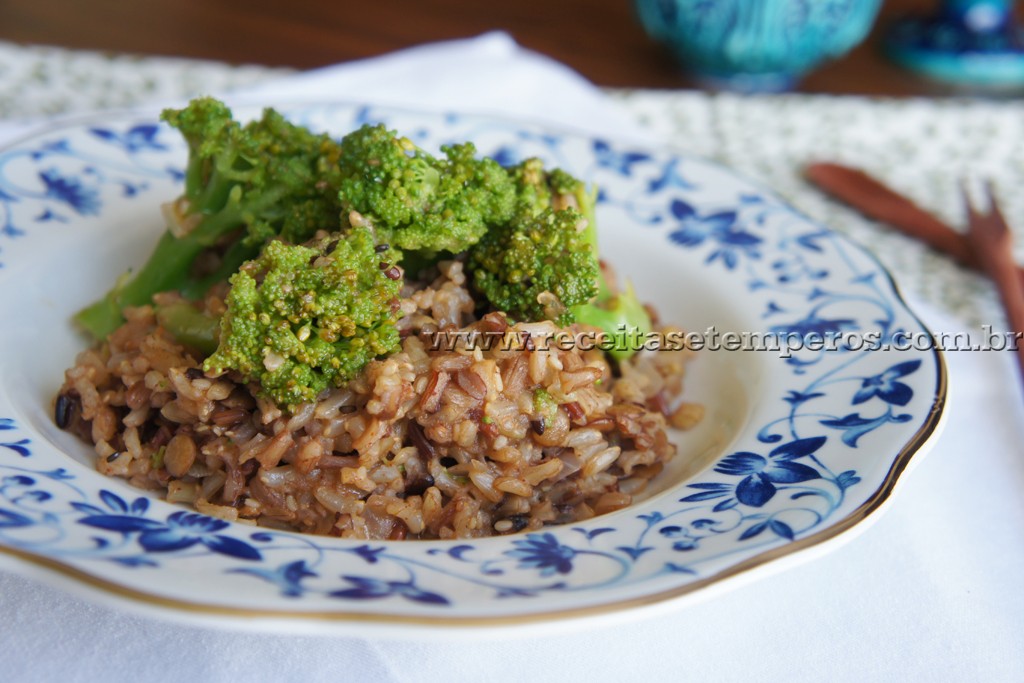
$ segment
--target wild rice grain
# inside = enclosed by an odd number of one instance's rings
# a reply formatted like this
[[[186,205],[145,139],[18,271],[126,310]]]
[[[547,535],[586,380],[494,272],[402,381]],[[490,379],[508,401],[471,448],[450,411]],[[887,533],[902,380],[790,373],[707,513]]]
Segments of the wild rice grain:
[[[563,405],[570,419],[573,423],[581,425],[586,424],[586,415],[578,402],[574,401]]]
[[[67,394],[62,393],[57,396],[55,407],[55,423],[61,429],[65,429],[70,425],[76,406],[77,401]]]
[[[424,474],[423,476],[415,478],[411,481],[406,483],[404,492],[406,496],[417,496],[421,495],[429,488],[435,485],[434,477],[429,474]]]

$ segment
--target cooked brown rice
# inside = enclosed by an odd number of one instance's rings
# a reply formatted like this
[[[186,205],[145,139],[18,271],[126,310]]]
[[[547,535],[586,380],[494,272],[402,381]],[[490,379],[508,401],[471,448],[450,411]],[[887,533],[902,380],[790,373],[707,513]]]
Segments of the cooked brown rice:
[[[678,402],[688,351],[642,352],[613,370],[602,351],[552,343],[559,331],[551,322],[510,325],[500,312],[476,318],[460,261],[448,261],[433,281],[403,291],[402,348],[397,354],[370,363],[357,380],[289,413],[255,396],[254,390],[231,376],[207,378],[200,368],[203,357],[179,344],[157,324],[152,307],[128,310],[128,321],[101,346],[81,353],[67,375],[56,405],[57,422],[95,445],[98,470],[218,517],[278,528],[356,538],[391,539],[463,538],[515,532],[581,520],[628,506],[677,450],[666,435],[666,424],[687,429],[702,417],[700,405]],[[223,300],[212,294],[204,303],[213,313],[223,312]]]

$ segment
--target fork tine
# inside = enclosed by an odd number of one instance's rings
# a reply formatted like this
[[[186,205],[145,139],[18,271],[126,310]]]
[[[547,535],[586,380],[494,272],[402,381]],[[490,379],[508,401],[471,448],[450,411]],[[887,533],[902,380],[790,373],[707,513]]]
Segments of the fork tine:
[[[985,181],[985,190],[988,203],[988,215],[992,220],[1002,230],[1010,231],[1004,217],[999,203],[997,199],[993,182],[990,180]]]
[[[993,185],[990,181],[985,183],[985,192],[989,205],[985,214],[980,213],[973,204],[962,181],[961,185],[968,221],[968,231],[967,236],[983,267],[997,287],[1003,306],[1010,332],[1014,335],[1014,343],[1022,379],[1024,379],[1024,343],[1020,342],[1024,334],[1024,288],[1013,256],[1012,245],[1012,234],[1000,208]]]
[[[996,195],[994,186],[991,180],[987,178],[982,179],[974,178],[973,183],[966,179],[962,181],[964,189],[965,195],[973,212],[977,215],[983,217],[990,215],[996,204]]]
[[[996,196],[995,188],[991,180],[986,179],[982,185],[984,199],[987,205],[982,211],[975,202],[965,181],[961,178],[960,187],[963,203],[966,211],[969,233],[976,232],[983,234],[985,238],[997,242],[1006,243],[1000,246],[1008,253],[1012,253],[1011,232],[1006,222]]]
[[[982,214],[978,210],[969,190],[966,178],[961,178],[958,183],[959,192],[961,197],[961,202],[965,209],[967,216],[968,228],[972,227],[982,218]],[[989,200],[991,204],[991,194]]]

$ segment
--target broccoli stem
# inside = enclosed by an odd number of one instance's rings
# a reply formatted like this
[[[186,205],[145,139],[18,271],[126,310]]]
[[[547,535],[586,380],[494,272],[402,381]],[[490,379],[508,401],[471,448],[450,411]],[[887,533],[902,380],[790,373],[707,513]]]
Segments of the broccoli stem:
[[[164,233],[151,256],[141,270],[127,281],[117,285],[100,300],[80,311],[74,319],[97,339],[104,339],[123,323],[123,308],[149,304],[153,295],[159,292],[178,289],[186,280],[191,264],[197,256],[206,246],[190,234],[178,239],[168,231]]]
[[[256,255],[260,248],[235,243],[229,249],[221,266],[212,274],[197,281],[190,279],[190,270],[195,259],[204,249],[213,245],[221,237],[242,224],[241,212],[232,204],[214,213],[204,213],[202,221],[194,230],[178,238],[169,231],[165,231],[145,265],[125,282],[120,282],[101,299],[78,313],[73,319],[97,339],[103,340],[123,323],[123,308],[150,304],[153,294],[165,291],[179,290],[188,298],[198,298],[204,295],[211,285],[224,280],[243,263]]]
[[[597,192],[595,188],[587,193],[581,189],[577,198],[580,205],[582,214],[588,223],[582,234],[583,241],[590,246],[592,254],[600,255],[596,225],[595,208]],[[597,294],[591,304],[599,304],[609,301],[613,295],[606,278],[599,266],[597,281]]]
[[[109,334],[123,323],[122,310],[113,291],[106,296],[78,312],[73,318],[76,323],[96,339],[105,339]]]
[[[213,283],[227,279],[242,263],[258,254],[258,246],[279,235],[300,242],[321,225],[309,226],[311,216],[329,216],[336,201],[332,183],[334,162],[340,149],[330,138],[289,123],[274,111],[266,109],[262,118],[243,125],[233,120],[230,108],[211,98],[197,98],[182,110],[166,110],[161,117],[184,136],[190,150],[184,176],[184,188],[173,209],[181,212],[182,223],[163,235],[149,260],[133,275],[123,277],[105,297],[76,314],[77,323],[99,340],[103,340],[122,323],[123,308],[150,304],[154,293],[177,290],[190,298],[201,298]],[[192,275],[193,260],[206,248],[220,245],[227,249],[223,262],[216,272],[198,279]],[[230,234],[242,227],[239,236]]]
[[[239,241],[232,244],[224,254],[220,264],[214,271],[199,279],[186,282],[180,289],[182,295],[191,300],[197,300],[203,297],[215,285],[221,282],[225,282],[246,262],[258,256],[261,247],[257,245],[248,245],[243,241]]]
[[[183,302],[157,308],[156,314],[159,324],[171,334],[179,343],[197,350],[208,356],[216,350],[219,338],[220,319],[206,315],[188,303]]]
[[[618,361],[626,360],[641,349],[647,335],[654,327],[642,302],[637,298],[631,285],[627,283],[623,291],[602,301],[599,295],[593,302],[573,308],[573,312],[578,322],[598,328],[605,332],[611,340],[610,347],[605,349],[608,354]]]

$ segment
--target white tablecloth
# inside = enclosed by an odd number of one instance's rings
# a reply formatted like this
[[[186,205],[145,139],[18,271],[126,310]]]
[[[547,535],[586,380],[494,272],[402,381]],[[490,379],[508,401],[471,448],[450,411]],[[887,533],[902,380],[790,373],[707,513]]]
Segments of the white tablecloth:
[[[263,681],[696,680],[873,680],[1024,681],[1024,442],[1024,402],[1011,353],[949,352],[950,398],[947,428],[932,450],[903,481],[891,505],[866,531],[823,557],[674,612],[616,626],[499,641],[422,642],[238,632],[182,625],[126,613],[92,603],[26,577],[0,572],[0,680],[23,681]],[[710,96],[692,93],[601,92],[562,66],[518,48],[506,36],[498,34],[297,76],[270,70],[170,60],[112,58],[0,44],[0,137],[23,129],[27,118],[41,114],[172,99],[209,91],[250,90],[250,99],[328,96],[433,108],[474,109],[574,125],[597,133],[671,145],[720,159],[769,183],[810,214],[874,246],[912,297],[912,305],[937,333],[1002,324],[992,289],[984,280],[822,198],[799,181],[799,164],[817,156],[852,161],[868,167],[953,220],[958,212],[949,192],[961,171],[984,172],[1005,190],[1022,181],[1024,105],[972,102],[877,102],[831,98]],[[1024,200],[1012,195],[1007,204],[1011,220],[1024,227]]]

